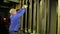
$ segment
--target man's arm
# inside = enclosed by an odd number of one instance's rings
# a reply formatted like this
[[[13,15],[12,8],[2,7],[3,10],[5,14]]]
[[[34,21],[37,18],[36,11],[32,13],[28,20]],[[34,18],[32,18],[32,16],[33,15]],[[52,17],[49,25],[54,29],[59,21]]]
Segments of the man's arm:
[[[23,16],[23,15],[26,11],[27,6],[25,4],[17,13],[18,17]]]
[[[23,8],[27,8],[27,5],[24,5],[22,8],[17,11],[17,13],[20,13],[21,12]]]

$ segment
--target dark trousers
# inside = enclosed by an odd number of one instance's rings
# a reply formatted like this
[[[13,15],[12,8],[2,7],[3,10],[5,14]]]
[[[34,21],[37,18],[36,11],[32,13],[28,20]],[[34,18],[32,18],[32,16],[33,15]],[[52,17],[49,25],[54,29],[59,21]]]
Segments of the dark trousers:
[[[16,31],[13,31],[9,32],[9,34],[18,34],[18,32]]]

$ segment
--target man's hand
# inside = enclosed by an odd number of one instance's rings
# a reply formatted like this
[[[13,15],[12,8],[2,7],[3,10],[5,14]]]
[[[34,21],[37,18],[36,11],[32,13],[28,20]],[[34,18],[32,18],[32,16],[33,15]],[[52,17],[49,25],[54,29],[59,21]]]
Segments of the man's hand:
[[[29,6],[25,5],[21,8],[27,8]]]

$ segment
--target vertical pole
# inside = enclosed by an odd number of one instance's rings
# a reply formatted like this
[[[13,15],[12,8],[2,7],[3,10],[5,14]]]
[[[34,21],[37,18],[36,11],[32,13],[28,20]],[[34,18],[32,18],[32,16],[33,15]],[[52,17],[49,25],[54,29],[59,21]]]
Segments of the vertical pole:
[[[37,19],[36,10],[36,0],[34,0],[34,5],[33,3],[34,7],[33,11],[34,9],[33,14],[33,34],[37,34],[37,30],[36,32],[37,28],[36,25],[37,27],[36,23],[37,23],[36,17]]]
[[[58,33],[56,34],[60,34],[60,0],[58,0]]]
[[[24,12],[23,19],[23,33],[25,34],[25,14]],[[23,6],[26,0],[21,0],[23,1],[23,5],[21,6]]]
[[[28,4],[29,8],[29,16],[28,25],[29,23],[28,28],[28,32],[32,33],[31,32],[31,28],[32,18],[32,0],[29,0]]]
[[[42,28],[41,30],[42,26],[41,24],[42,16],[42,12],[40,11],[40,7],[39,0],[36,0],[37,4],[37,34],[41,34]],[[42,8],[41,7],[41,9],[42,9]]]
[[[27,13],[27,31],[28,33],[29,25],[29,0],[28,1],[27,6],[28,4]]]
[[[46,9],[46,34],[50,34],[50,23],[51,17],[50,13],[51,15],[50,8],[50,1],[49,0],[45,0],[46,5],[45,9],[46,7],[45,11]]]
[[[25,32],[27,32],[27,10],[26,8],[25,19]],[[26,0],[26,5],[29,5],[27,4],[28,0]]]
[[[56,31],[57,21],[57,1],[55,0],[50,0],[51,5],[50,3],[50,5],[51,9],[50,7],[51,11],[51,17],[50,28],[50,34],[56,34],[57,29]]]

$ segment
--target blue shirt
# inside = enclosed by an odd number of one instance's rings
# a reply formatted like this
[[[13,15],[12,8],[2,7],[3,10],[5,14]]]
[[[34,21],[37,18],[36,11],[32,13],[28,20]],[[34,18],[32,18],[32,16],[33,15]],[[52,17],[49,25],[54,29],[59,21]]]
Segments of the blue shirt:
[[[24,8],[20,9],[17,13],[18,14],[11,14],[10,17],[11,23],[9,29],[9,31],[18,31],[20,26],[20,21],[19,20],[21,16],[24,16],[22,15],[26,12],[26,8]]]

